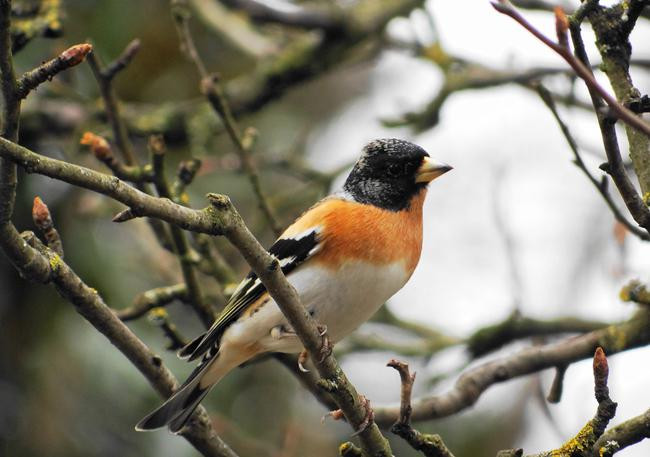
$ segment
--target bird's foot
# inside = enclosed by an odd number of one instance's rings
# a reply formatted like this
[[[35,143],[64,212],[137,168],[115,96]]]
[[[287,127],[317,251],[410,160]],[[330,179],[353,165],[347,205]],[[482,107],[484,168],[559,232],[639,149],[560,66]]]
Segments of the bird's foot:
[[[319,363],[322,363],[326,358],[332,354],[333,349],[333,345],[327,335],[327,326],[318,324],[318,330],[320,335],[322,339],[322,343],[321,347],[319,351]]]
[[[303,349],[303,351],[299,353],[298,360],[298,367],[300,371],[304,373],[308,373],[310,371],[304,367],[304,365],[307,361],[309,357],[307,350]]]
[[[366,413],[364,420],[359,425],[358,429],[351,436],[356,436],[364,432],[373,421],[374,423],[374,411],[370,405],[370,401],[363,395],[359,395],[359,399],[361,406],[365,409]]]

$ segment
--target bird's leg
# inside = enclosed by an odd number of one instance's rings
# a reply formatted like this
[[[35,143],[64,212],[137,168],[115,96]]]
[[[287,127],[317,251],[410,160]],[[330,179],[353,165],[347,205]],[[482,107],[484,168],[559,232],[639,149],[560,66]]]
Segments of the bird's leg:
[[[360,434],[365,431],[372,422],[374,422],[374,412],[370,405],[370,401],[363,395],[359,395],[359,399],[362,407],[366,410],[366,416],[352,436],[356,436]]]

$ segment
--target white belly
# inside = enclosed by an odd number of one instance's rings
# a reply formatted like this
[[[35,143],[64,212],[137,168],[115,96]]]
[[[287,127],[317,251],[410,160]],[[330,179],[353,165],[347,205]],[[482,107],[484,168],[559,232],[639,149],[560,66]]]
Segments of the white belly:
[[[331,341],[338,342],[369,319],[384,303],[404,285],[410,276],[401,263],[378,267],[360,262],[345,265],[335,272],[311,265],[305,269],[299,268],[290,275],[289,280],[296,289],[304,306],[308,309],[318,323],[327,326],[327,334]],[[265,351],[278,352],[298,352],[302,350],[302,346],[296,337],[279,337],[271,334],[271,329],[278,326],[284,326],[290,330],[286,320],[275,302],[271,300],[257,312],[232,324],[224,334],[222,340],[222,347],[232,343],[258,342]]]

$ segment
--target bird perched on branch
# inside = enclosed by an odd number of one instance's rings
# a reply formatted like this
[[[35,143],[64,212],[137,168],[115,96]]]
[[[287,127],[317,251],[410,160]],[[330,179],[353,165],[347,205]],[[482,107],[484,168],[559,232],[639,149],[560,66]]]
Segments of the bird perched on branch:
[[[325,329],[330,342],[337,342],[368,320],[382,304],[405,285],[419,261],[422,243],[422,209],[428,183],[450,170],[450,166],[435,161],[419,146],[400,139],[379,139],[368,144],[347,178],[342,192],[324,198],[299,217],[279,238],[268,251],[279,260],[283,272],[296,290],[303,304],[317,322]],[[168,425],[172,432],[179,432],[194,410],[210,389],[232,369],[261,354],[278,352],[295,353],[303,351],[303,346],[281,311],[252,271],[237,288],[226,307],[208,331],[196,338],[179,351],[179,356],[190,361],[200,358],[200,362],[181,387],[162,405],[137,424],[136,430],[151,430]]]

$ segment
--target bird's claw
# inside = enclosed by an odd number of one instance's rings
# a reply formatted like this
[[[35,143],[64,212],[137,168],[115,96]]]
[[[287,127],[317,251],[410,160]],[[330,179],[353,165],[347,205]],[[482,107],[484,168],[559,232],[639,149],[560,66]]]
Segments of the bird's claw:
[[[336,409],[338,410],[334,410],[330,411],[321,418],[321,423],[324,423],[327,418],[328,417],[332,417],[333,420],[338,421],[336,420],[341,420],[345,418],[343,411],[340,409]]]
[[[333,346],[327,335],[327,326],[325,325],[319,324],[317,328],[318,328],[319,333],[322,338],[322,343],[321,347],[319,351],[319,363],[322,363],[326,358],[332,354]]]
[[[359,395],[359,399],[361,404],[366,410],[366,415],[364,419],[361,423],[356,431],[352,435],[353,437],[358,435],[364,432],[373,421],[374,423],[374,412],[370,405],[369,401],[364,395]]]
[[[307,350],[304,350],[299,354],[298,359],[298,367],[300,371],[304,373],[307,373],[311,370],[309,370],[304,367],[304,363],[307,361],[309,356]]]

